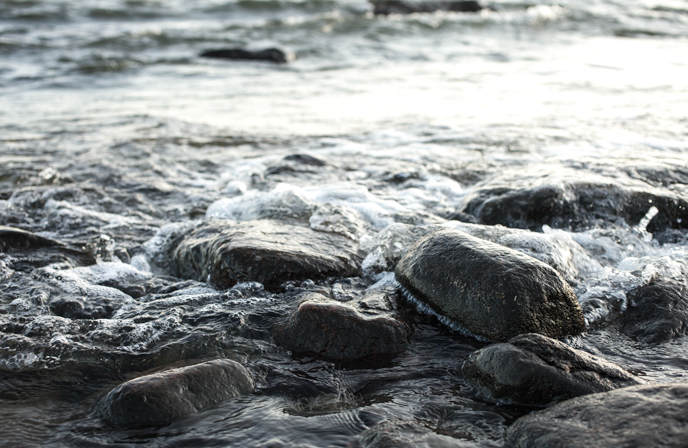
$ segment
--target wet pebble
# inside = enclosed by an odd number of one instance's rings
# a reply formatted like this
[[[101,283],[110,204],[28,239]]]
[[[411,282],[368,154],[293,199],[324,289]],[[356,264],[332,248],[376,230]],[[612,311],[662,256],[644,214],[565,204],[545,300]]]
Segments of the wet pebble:
[[[480,389],[487,390],[493,399],[505,399],[524,404],[541,405],[593,393],[609,391],[617,388],[637,385],[645,383],[615,364],[570,347],[559,341],[536,334],[527,334],[514,337],[507,343],[494,344],[472,353],[463,365],[463,372],[467,381]]]
[[[369,306],[363,315],[361,308],[356,306],[355,300],[344,303],[331,299],[323,294],[311,292],[303,295],[301,302],[285,323],[276,328],[274,334],[277,343],[287,349],[295,352],[315,354],[326,359],[343,360],[352,360],[374,356],[391,356],[401,352],[407,348],[411,330],[406,324],[394,318],[388,313],[381,311],[375,312]],[[362,298],[361,303],[367,303],[366,298]],[[371,297],[370,300],[380,300]]]
[[[113,389],[97,404],[94,414],[113,425],[131,427],[164,425],[184,416],[204,409],[226,399],[248,394],[254,389],[253,379],[247,369],[237,362],[225,359],[220,359],[143,376],[126,382]]]

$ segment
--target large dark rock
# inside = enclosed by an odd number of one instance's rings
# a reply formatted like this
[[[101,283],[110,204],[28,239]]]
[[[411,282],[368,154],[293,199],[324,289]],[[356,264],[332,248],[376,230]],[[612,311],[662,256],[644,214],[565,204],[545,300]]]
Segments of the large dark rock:
[[[338,234],[315,231],[309,228],[266,220],[239,222],[219,220],[202,224],[183,237],[172,253],[177,267],[177,275],[183,278],[192,278],[202,281],[209,281],[223,288],[231,287],[240,282],[254,281],[262,283],[269,290],[273,290],[286,281],[311,279],[315,280],[332,276],[345,277],[358,275],[362,256],[356,242]]]
[[[645,383],[617,365],[570,347],[563,343],[537,334],[525,334],[513,338],[507,343],[494,344],[472,353],[463,365],[463,371],[467,382],[479,388],[488,390],[493,399],[506,398],[518,403],[539,405],[618,388],[637,385]]]
[[[479,2],[471,0],[457,1],[412,1],[390,0],[385,0],[381,1],[374,1],[374,14],[384,15],[393,14],[400,14],[423,13],[439,11],[470,12],[477,12],[483,9]]]
[[[648,212],[651,207],[656,207],[658,212],[647,225],[647,230],[652,233],[669,229],[688,228],[688,201],[685,197],[649,186],[628,186],[606,182],[571,181],[563,183],[557,179],[556,183],[536,185],[521,188],[487,185],[476,189],[467,199],[464,206],[459,212],[475,216],[481,224],[494,225],[499,224],[510,227],[538,230],[544,225],[559,228],[581,229],[592,227],[608,227],[612,225],[637,225]]]
[[[657,279],[652,281],[647,285],[632,290],[627,296],[629,303],[627,310],[620,315],[621,328],[622,332],[643,342],[650,343],[661,343],[685,335],[688,331],[688,289],[685,282],[668,279]]]
[[[240,363],[224,359],[210,361],[195,365],[175,369],[140,377],[121,384],[108,393],[96,406],[95,415],[114,425],[132,427],[156,425],[163,425],[181,417],[201,410],[227,399],[250,393],[255,388],[251,375]]]
[[[530,414],[517,420],[506,432],[506,441],[515,448],[586,448],[590,447],[607,448],[661,447],[670,448],[686,447],[688,438],[688,383],[675,383],[671,384],[638,386],[580,397],[560,403],[546,410]]]
[[[289,317],[287,321],[275,329],[274,336],[277,343],[287,349],[296,352],[313,354],[327,359],[342,360],[353,360],[368,357],[394,355],[406,349],[410,334],[409,327],[382,310],[385,306],[376,305],[380,298],[374,296],[342,303],[319,293],[304,293],[303,300]]]
[[[252,51],[239,48],[229,48],[227,49],[207,50],[200,54],[201,57],[221,59],[240,60],[257,60],[278,63],[284,63],[288,62],[288,57],[283,51],[276,48],[272,48],[256,51]]]
[[[15,271],[30,271],[34,269],[56,263],[66,263],[72,266],[80,266],[96,264],[96,259],[86,250],[68,245],[58,241],[40,236],[33,233],[12,227],[0,226],[0,252],[13,256],[8,266]]]
[[[427,304],[438,314],[446,317],[474,334],[495,341],[504,342],[517,335],[527,333],[537,333],[556,338],[578,334],[585,330],[583,315],[572,289],[553,268],[520,252],[453,230],[440,230],[418,241],[397,264],[395,275],[400,284],[417,298]]]

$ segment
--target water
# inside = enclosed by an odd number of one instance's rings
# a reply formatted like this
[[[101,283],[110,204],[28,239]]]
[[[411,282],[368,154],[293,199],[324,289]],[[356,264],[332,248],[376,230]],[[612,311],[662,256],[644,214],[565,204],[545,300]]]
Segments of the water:
[[[368,4],[355,1],[84,1],[0,0],[0,222],[85,248],[99,260],[96,266],[70,269],[64,264],[10,271],[14,259],[0,258],[0,436],[6,446],[358,446],[365,430],[385,421],[413,421],[418,427],[403,434],[419,446],[502,446],[502,430],[529,409],[484,399],[465,385],[460,367],[469,353],[485,344],[446,326],[399,297],[401,317],[415,329],[410,349],[387,363],[344,365],[288,354],[274,344],[269,330],[293,305],[294,292],[312,287],[306,283],[282,294],[268,293],[257,284],[242,284],[226,292],[200,282],[179,283],[168,276],[163,253],[170,239],[206,216],[239,220],[280,219],[348,235],[365,251],[364,274],[375,288],[389,287],[392,266],[416,238],[445,225],[527,252],[553,266],[574,286],[590,331],[568,343],[637,371],[653,382],[684,380],[688,367],[686,338],[658,345],[645,345],[619,333],[614,320],[628,306],[626,293],[656,277],[685,278],[688,243],[680,206],[668,223],[667,206],[688,200],[687,71],[688,2],[678,0],[493,2],[494,9],[477,14],[446,13],[374,17]],[[162,428],[115,430],[89,415],[95,401],[113,386],[142,372],[219,357],[239,360],[251,370],[258,384],[255,395],[223,403]],[[560,187],[566,197],[583,194],[570,185],[594,185],[597,191],[570,221],[513,219],[495,223],[499,210],[482,218],[484,226],[467,222],[484,197],[498,197],[505,188],[534,188],[541,185]],[[207,60],[196,57],[203,50],[230,46],[279,47],[296,56],[288,65]],[[81,319],[60,317],[50,310],[56,301],[76,298],[87,306]],[[621,210],[627,192],[639,192],[644,201],[628,212]],[[321,167],[283,158],[291,154],[307,154],[325,162]]]

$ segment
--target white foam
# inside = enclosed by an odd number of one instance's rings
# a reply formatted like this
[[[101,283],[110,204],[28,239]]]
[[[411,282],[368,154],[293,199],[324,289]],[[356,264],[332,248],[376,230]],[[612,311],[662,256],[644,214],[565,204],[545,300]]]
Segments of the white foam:
[[[70,294],[91,297],[126,299],[132,300],[130,296],[115,288],[93,284],[81,277],[81,272],[72,272],[75,270],[57,270],[51,267],[46,267],[34,271],[33,275],[39,279],[47,282]]]
[[[151,272],[142,271],[131,265],[120,262],[101,262],[95,265],[83,267],[79,267],[69,270],[70,275],[73,275],[87,282],[97,284],[115,280],[119,280],[125,282],[136,282],[145,280],[151,277]]]

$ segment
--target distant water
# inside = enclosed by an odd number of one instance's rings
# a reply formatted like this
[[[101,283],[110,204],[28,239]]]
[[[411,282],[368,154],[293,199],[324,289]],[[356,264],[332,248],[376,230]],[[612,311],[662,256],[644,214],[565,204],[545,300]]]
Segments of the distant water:
[[[496,1],[484,12],[373,16],[370,4],[354,1],[0,0],[0,223],[71,243],[103,243],[113,256],[96,268],[44,269],[40,275],[7,274],[0,260],[0,439],[9,446],[355,446],[362,431],[390,418],[413,421],[431,432],[415,440],[419,446],[502,446],[502,430],[527,409],[483,399],[464,384],[460,366],[469,353],[483,345],[410,308],[404,311],[415,330],[411,348],[387,365],[347,366],[286,354],[268,338],[270,323],[290,307],[256,285],[240,285],[231,295],[199,283],[161,297],[136,300],[102,284],[118,277],[140,282],[164,279],[159,256],[167,238],[206,216],[242,220],[285,217],[316,228],[323,222],[323,203],[352,212],[351,236],[361,241],[369,279],[390,285],[384,258],[408,249],[408,239],[394,239],[420,225],[464,226],[456,215],[479,190],[587,183],[688,199],[688,2],[681,0]],[[670,237],[651,234],[654,203],[648,202],[646,219],[629,222],[601,218],[579,227],[537,226],[500,242],[544,259],[568,276],[584,309],[591,332],[568,342],[661,382],[683,380],[688,372],[687,338],[653,347],[621,335],[611,323],[627,305],[626,292],[657,277],[684,278],[688,272],[688,238],[685,223],[675,222]],[[226,356],[246,364],[257,378],[258,394],[225,403],[162,428],[128,431],[111,429],[89,415],[93,404],[106,390],[144,370],[184,361]],[[111,319],[74,320],[53,316],[46,305],[54,295],[111,298],[128,303]],[[201,59],[200,51],[222,47],[283,48],[296,58],[286,65]],[[327,162],[323,168],[285,164],[284,155],[307,153]],[[598,197],[590,205],[613,210],[615,197]]]

